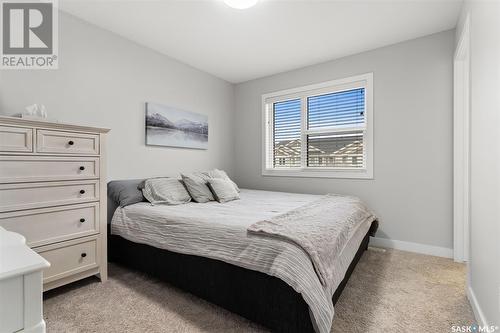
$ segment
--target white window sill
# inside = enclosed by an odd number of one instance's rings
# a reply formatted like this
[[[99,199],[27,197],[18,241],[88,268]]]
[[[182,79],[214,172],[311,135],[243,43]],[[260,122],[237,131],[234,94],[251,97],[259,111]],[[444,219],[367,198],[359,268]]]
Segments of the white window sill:
[[[334,170],[316,169],[295,169],[291,170],[275,169],[262,169],[262,176],[292,177],[315,178],[333,178],[356,179],[373,179],[373,174],[372,170],[362,169],[338,169]]]

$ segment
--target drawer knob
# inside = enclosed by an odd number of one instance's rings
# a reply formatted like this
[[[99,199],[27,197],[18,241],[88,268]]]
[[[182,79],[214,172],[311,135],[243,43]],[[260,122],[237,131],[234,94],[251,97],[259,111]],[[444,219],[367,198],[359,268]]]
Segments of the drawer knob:
[[[80,170],[82,171],[86,169],[85,168],[84,166],[80,166],[79,169]]]
[[[70,140],[68,143],[70,146],[73,145],[74,145],[74,141]]]
[[[81,191],[78,193],[83,194],[85,193],[85,190],[81,189],[83,190],[79,190]]]
[[[80,220],[81,223],[84,223],[85,221],[84,217],[83,219],[82,217]]]
[[[81,253],[81,257],[84,258],[88,255],[85,253]]]

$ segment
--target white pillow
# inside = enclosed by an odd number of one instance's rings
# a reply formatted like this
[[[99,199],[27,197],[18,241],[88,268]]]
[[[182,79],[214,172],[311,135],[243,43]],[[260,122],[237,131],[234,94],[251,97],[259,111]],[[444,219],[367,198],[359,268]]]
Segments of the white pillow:
[[[202,172],[202,174],[209,178],[216,179],[222,179],[230,181],[235,188],[236,192],[240,192],[240,190],[236,183],[230,179],[226,172],[223,170],[215,169],[213,170]]]
[[[229,180],[218,178],[213,178],[208,180],[208,185],[213,193],[215,198],[218,202],[222,203],[238,199],[240,198],[238,193],[233,184],[231,180]]]
[[[177,205],[186,203],[191,201],[191,197],[184,186],[181,180],[173,178],[153,178],[151,179],[147,179],[144,183],[144,187],[142,190],[144,197],[152,204],[158,204]]]
[[[193,173],[191,174],[181,174],[182,179],[187,189],[193,200],[199,203],[204,203],[210,201],[215,201],[214,197],[207,184],[208,179],[204,177],[204,176],[200,174]]]

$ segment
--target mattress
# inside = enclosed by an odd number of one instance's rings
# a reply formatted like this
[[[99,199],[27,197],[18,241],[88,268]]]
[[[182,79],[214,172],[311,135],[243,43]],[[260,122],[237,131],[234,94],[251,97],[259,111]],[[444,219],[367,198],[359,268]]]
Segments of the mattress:
[[[314,195],[299,194],[241,189],[241,199],[221,204],[216,202],[202,203],[190,203],[176,206],[154,205],[144,202],[116,209],[111,222],[111,233],[137,243],[141,243],[170,251],[215,259],[280,278],[302,296],[309,307],[313,324],[318,332],[325,333],[330,331],[334,313],[332,296],[345,274],[372,222],[364,221],[352,230],[347,243],[335,258],[336,273],[326,284],[322,285],[308,256],[300,246],[285,240],[249,234],[246,229],[253,223],[276,216],[316,200],[321,196]]]

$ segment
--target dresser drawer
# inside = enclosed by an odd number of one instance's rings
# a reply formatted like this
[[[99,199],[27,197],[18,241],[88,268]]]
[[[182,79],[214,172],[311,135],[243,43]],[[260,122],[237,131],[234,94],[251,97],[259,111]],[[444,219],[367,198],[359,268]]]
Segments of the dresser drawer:
[[[30,128],[17,127],[5,126],[0,126],[0,152],[33,152],[33,130]]]
[[[70,132],[36,129],[37,136],[36,151],[39,153],[70,154],[99,155],[99,135],[95,134],[91,134]]]
[[[0,184],[0,212],[45,207],[73,204],[85,202],[95,201],[99,200],[99,185],[98,180],[88,180],[86,181],[45,182],[39,183],[34,183]]]
[[[97,238],[85,238],[72,241],[55,244],[33,249],[36,251],[52,265],[43,271],[43,282],[46,283],[88,270],[96,267],[99,265],[98,256],[97,257],[99,243]]]
[[[28,182],[37,181],[71,180],[80,179],[99,178],[99,159],[91,157],[86,158],[68,157],[63,158],[53,157],[27,156],[0,156],[0,183]]]
[[[20,211],[5,213],[0,213],[0,225],[9,231],[13,231],[22,234],[26,239],[27,246],[34,247],[98,233],[99,229],[99,207],[98,203],[84,204]]]

